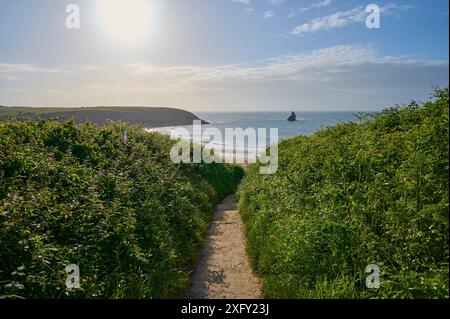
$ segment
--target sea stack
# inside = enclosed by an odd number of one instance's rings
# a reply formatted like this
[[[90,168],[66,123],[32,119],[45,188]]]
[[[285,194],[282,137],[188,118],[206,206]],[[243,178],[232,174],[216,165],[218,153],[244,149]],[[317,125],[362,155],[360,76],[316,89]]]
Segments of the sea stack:
[[[287,119],[289,122],[293,122],[297,121],[295,112],[292,112],[288,119]]]

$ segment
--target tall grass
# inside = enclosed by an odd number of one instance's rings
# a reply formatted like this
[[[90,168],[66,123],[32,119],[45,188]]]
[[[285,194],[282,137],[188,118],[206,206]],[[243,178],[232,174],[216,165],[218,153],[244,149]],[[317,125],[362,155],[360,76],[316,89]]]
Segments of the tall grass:
[[[357,121],[326,128],[309,137],[298,137],[282,142],[279,146],[279,171],[273,176],[258,175],[258,164],[250,169],[239,188],[239,202],[248,240],[248,249],[254,269],[263,278],[263,292],[266,297],[289,298],[448,298],[449,217],[448,194],[449,163],[448,90],[438,89],[431,100],[422,104],[412,102],[406,106],[387,109],[373,116],[365,115]],[[368,264],[377,264],[381,271],[381,288],[368,290],[365,281],[368,274],[365,270]]]
[[[118,123],[102,127],[91,125],[76,126],[72,121],[62,124],[51,121],[21,122],[12,121],[0,122],[0,297],[15,296],[29,298],[171,298],[184,296],[190,270],[198,248],[205,234],[215,204],[227,194],[234,191],[243,173],[241,169],[233,166],[216,164],[206,165],[173,164],[170,160],[170,149],[174,142],[158,133],[149,133],[140,128]],[[66,274],[65,267],[69,264],[77,264],[81,272],[81,290],[68,290],[65,284]],[[125,127],[128,132],[128,145],[122,143],[122,132]]]

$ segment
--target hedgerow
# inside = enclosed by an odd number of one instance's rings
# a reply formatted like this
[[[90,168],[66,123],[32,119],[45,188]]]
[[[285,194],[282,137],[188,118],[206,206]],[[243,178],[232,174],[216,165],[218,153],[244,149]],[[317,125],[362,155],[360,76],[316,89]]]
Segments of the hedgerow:
[[[310,137],[300,136],[279,143],[279,169],[275,175],[258,175],[258,164],[251,168],[238,190],[240,208],[245,224],[249,253],[254,269],[263,279],[263,293],[266,297],[281,298],[448,298],[449,217],[448,184],[449,172],[448,89],[438,89],[431,100],[421,104],[413,102],[405,106],[391,108],[373,115],[362,115],[354,121],[322,129]],[[377,264],[381,272],[380,289],[367,289],[366,284],[366,267],[370,264]]]
[[[172,298],[185,296],[188,274],[207,229],[214,206],[227,194],[234,191],[243,173],[241,169],[234,166],[214,164],[173,164],[170,159],[170,149],[174,142],[167,137],[156,133],[149,133],[138,127],[117,123],[102,127],[88,124],[77,126],[71,121],[61,124],[54,121],[25,122],[11,120],[0,122],[0,296],[32,298]],[[65,267],[71,263],[80,266],[81,289],[68,289],[65,284],[66,274]],[[125,146],[122,140],[122,131],[127,128],[128,142]]]

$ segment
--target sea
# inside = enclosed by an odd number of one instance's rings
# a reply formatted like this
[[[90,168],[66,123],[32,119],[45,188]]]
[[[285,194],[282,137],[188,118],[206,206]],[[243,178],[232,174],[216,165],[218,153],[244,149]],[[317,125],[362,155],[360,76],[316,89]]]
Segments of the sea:
[[[192,125],[185,126],[153,128],[148,131],[156,131],[176,137],[186,138],[186,135],[180,134],[180,128],[189,132],[189,139],[197,143],[210,147],[222,147],[225,158],[235,158],[237,162],[242,162],[245,158],[253,162],[257,155],[266,149],[266,147],[274,143],[273,136],[271,140],[270,129],[278,129],[277,141],[281,141],[295,136],[302,135],[307,136],[312,134],[318,130],[325,127],[332,126],[338,123],[353,121],[357,121],[356,114],[359,112],[295,112],[297,117],[297,121],[293,122],[286,121],[291,112],[238,112],[234,113],[228,112],[196,112],[195,114],[201,119],[211,124],[201,125],[201,130],[196,129],[194,130]],[[255,129],[256,133],[260,129],[265,129],[266,134],[265,139],[265,143],[260,143],[264,138],[260,139],[250,139],[244,136],[239,136],[234,139],[232,145],[225,140],[226,129],[238,129]],[[221,133],[222,139],[213,138],[210,136],[206,136],[205,131],[209,128],[217,128]]]

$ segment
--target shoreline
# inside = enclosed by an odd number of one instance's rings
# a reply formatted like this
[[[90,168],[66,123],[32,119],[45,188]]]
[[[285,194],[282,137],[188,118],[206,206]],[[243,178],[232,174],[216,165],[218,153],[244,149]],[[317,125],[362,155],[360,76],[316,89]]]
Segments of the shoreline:
[[[221,144],[222,150],[222,163],[235,164],[243,165],[245,167],[256,163],[257,158],[263,151],[259,152],[256,148],[252,147],[234,146],[225,145]],[[152,133],[158,133],[171,136],[172,132],[166,129],[174,127],[161,127],[159,128],[145,128],[145,131]],[[184,139],[183,140],[191,142],[200,144],[204,147],[209,145],[209,150],[214,148],[207,143],[190,138],[190,140]],[[227,152],[231,146],[233,148],[232,152]],[[177,137],[181,139],[183,137]],[[218,144],[215,145],[219,146]]]

